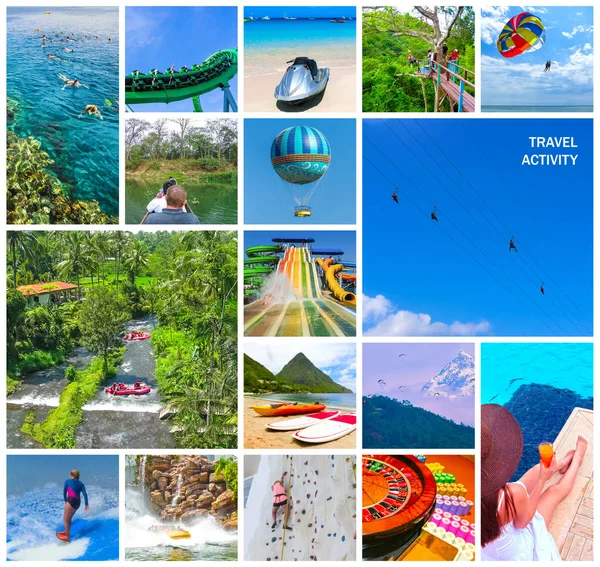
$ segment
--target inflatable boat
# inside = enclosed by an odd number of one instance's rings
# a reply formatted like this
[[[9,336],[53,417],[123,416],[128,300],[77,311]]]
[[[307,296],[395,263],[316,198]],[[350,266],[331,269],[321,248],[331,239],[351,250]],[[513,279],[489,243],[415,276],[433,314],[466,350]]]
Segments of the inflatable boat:
[[[105,391],[107,394],[114,395],[141,395],[146,394],[151,392],[151,388],[147,385],[137,389],[132,386],[126,386],[126,388],[121,390],[116,390],[113,392],[111,388],[106,388]]]
[[[144,333],[143,335],[131,338],[125,338],[122,340],[127,341],[136,341],[145,340],[149,339],[151,335],[148,333]]]

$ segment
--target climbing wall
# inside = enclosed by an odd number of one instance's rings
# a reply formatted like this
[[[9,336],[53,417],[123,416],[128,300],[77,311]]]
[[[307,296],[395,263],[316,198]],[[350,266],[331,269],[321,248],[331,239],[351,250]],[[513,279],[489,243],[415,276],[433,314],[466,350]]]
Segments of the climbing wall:
[[[252,482],[245,510],[245,559],[253,561],[350,561],[356,559],[356,495],[355,456],[328,456],[280,455],[274,456],[262,456],[257,473]],[[272,484],[280,479],[283,472],[287,472],[285,486],[293,505],[290,517],[284,522],[284,510],[279,511],[276,528],[272,528]],[[293,529],[288,531],[284,524]]]

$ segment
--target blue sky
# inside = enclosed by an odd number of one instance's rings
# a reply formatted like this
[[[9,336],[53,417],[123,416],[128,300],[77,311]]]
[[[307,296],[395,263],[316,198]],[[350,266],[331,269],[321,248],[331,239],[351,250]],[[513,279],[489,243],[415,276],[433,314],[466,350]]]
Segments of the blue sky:
[[[366,333],[377,336],[427,335],[509,335],[520,336],[587,335],[591,334],[592,298],[592,120],[502,120],[488,119],[460,120],[405,120],[364,120],[363,211],[364,316]],[[576,167],[521,167],[523,154],[546,153],[579,153]],[[530,150],[528,136],[573,136],[579,147],[568,151]],[[507,252],[511,234],[515,236],[519,253]],[[390,197],[397,185],[401,204],[396,205]],[[429,214],[436,205],[439,224],[430,219]],[[386,180],[367,160],[371,161],[393,184]],[[538,289],[544,280],[546,295]],[[386,160],[373,144],[398,168]]]
[[[8,455],[7,460],[7,487],[9,495],[19,495],[30,489],[42,487],[52,483],[57,484],[60,488],[57,493],[57,502],[62,496],[62,485],[69,476],[70,471],[74,469],[80,470],[81,480],[84,484],[104,487],[118,491],[119,481],[119,457],[112,455],[69,455]]]
[[[593,39],[593,8],[589,6],[578,6],[512,7],[502,6],[482,8],[481,31],[482,105],[493,105],[576,106],[593,104],[593,70],[594,62]],[[524,11],[528,11],[540,17],[546,31],[546,41],[542,48],[534,52],[529,51],[510,59],[505,58],[497,51],[496,42],[499,34],[508,19]],[[547,73],[543,73],[546,60],[552,60],[552,69]]]
[[[222,49],[231,49],[237,47],[237,7],[127,7],[125,24],[126,28],[126,74],[134,70],[147,71],[153,68],[164,70],[175,64],[177,68],[201,63],[211,55]],[[133,110],[139,112],[193,112],[193,105],[191,99],[169,104],[146,104],[133,106]],[[201,103],[204,111],[222,112],[223,96],[221,90],[217,89],[201,97]],[[237,75],[231,82],[231,91],[238,105],[237,85],[238,81]]]
[[[246,119],[244,135],[245,201],[245,222],[256,224],[354,224],[356,216],[356,125],[353,119]],[[295,203],[288,184],[279,178],[271,165],[270,152],[273,140],[281,131],[292,126],[311,126],[321,131],[328,140],[331,147],[331,165],[321,180],[309,204],[313,209],[311,218],[299,218],[292,216]],[[303,195],[303,191],[310,191],[309,186],[297,186],[293,189]]]
[[[346,6],[335,6],[331,7],[327,6],[312,7],[302,6],[292,6],[276,7],[272,6],[266,7],[246,6],[244,9],[244,17],[251,17],[261,18],[268,16],[271,18],[280,18],[284,16],[290,17],[305,18],[311,17],[318,18],[349,17],[356,18],[356,9],[354,6],[350,7]]]
[[[312,342],[294,341],[294,343],[286,343],[274,345],[261,342],[245,342],[245,351],[248,355],[276,374],[297,354],[303,352],[312,363],[328,375],[336,382],[356,392],[356,348],[354,344],[346,343],[332,343],[328,341]]]
[[[316,231],[312,230],[298,231],[289,231],[285,230],[277,231],[245,231],[244,242],[244,250],[252,246],[267,245],[272,245],[272,238],[312,238],[316,241],[311,245],[315,248],[327,248],[342,249],[344,252],[343,259],[350,261],[356,261],[356,235],[354,231]]]

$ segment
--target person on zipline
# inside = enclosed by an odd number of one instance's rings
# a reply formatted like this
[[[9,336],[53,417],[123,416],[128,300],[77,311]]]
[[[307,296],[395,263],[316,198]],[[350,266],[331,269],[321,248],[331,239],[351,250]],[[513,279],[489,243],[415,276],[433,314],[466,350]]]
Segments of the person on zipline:
[[[517,252],[517,249],[515,244],[514,237],[511,237],[509,244],[509,253],[512,249],[513,250],[516,252]]]
[[[433,211],[431,213],[431,219],[437,222],[439,222],[438,218],[436,214],[436,207],[434,207]]]
[[[393,192],[391,196],[391,197],[394,201],[396,204],[400,204],[399,203],[397,192]]]
[[[544,282],[543,281],[540,287],[540,292],[543,294],[541,295],[545,295],[545,293]]]
[[[287,471],[282,474],[280,479],[275,481],[272,486],[273,500],[272,515],[273,523],[271,528],[275,529],[277,525],[277,516],[280,509],[284,509],[284,522],[291,517],[293,506],[291,496],[291,487],[290,490],[290,499],[285,490],[284,483],[284,479],[287,474]],[[291,531],[293,528],[286,524],[285,528]]]

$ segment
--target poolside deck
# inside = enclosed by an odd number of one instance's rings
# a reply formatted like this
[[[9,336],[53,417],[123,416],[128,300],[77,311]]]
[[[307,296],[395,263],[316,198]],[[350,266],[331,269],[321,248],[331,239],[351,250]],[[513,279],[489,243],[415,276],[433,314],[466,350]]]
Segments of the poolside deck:
[[[571,495],[558,506],[549,529],[555,540],[562,559],[566,561],[593,561],[593,411],[575,407],[569,418],[563,427],[553,445],[558,458],[562,458],[570,449],[575,447],[577,436],[582,434],[588,441],[588,449]],[[548,485],[555,483],[560,479],[556,478],[549,481]]]

